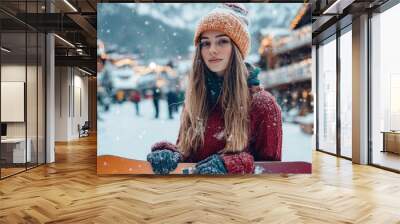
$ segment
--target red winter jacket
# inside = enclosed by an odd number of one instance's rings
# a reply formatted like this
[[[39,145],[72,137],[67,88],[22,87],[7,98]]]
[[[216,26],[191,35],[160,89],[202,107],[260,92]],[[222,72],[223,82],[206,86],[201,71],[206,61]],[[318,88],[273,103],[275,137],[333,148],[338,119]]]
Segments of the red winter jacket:
[[[251,87],[251,96],[250,122],[249,145],[243,152],[234,154],[223,154],[222,157],[228,172],[232,174],[237,173],[252,173],[254,170],[254,161],[281,161],[282,135],[282,121],[280,108],[275,101],[274,97],[268,92],[259,87]],[[224,121],[221,109],[217,107],[211,113],[208,119],[205,131],[204,142],[203,146],[188,158],[184,158],[184,162],[192,162],[196,163],[212,155],[217,153],[224,148],[226,142],[224,138]],[[153,145],[152,150],[165,148],[166,144],[160,144]],[[176,146],[171,146],[169,150],[177,151]]]

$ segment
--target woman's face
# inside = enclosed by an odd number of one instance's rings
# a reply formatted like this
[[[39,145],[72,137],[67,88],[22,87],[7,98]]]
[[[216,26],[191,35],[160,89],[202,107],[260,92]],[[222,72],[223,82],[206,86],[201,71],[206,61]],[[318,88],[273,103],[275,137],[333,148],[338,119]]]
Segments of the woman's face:
[[[219,75],[222,76],[228,65],[231,56],[232,50],[232,44],[230,38],[225,34],[219,31],[207,31],[202,34],[200,40],[201,55],[208,68]]]

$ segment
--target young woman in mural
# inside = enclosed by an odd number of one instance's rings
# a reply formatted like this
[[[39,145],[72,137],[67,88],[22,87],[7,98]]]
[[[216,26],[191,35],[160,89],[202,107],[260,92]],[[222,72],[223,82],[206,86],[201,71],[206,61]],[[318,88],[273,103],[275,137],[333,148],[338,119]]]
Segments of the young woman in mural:
[[[262,89],[257,78],[259,70],[244,61],[250,50],[250,37],[248,29],[247,11],[242,4],[224,3],[203,17],[197,27],[194,38],[194,44],[196,48],[181,118],[180,129],[177,144],[166,142],[159,142],[152,146],[152,151],[147,157],[155,174],[167,174],[177,168],[178,162],[187,162],[196,163],[195,174],[241,174],[254,172],[254,161],[281,161],[282,129],[281,111],[271,94]]]

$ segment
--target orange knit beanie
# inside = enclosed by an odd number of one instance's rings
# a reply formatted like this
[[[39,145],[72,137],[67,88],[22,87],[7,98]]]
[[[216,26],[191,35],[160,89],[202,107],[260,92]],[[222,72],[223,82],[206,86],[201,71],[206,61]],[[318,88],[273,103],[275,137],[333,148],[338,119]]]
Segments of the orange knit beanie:
[[[194,38],[194,43],[196,47],[199,44],[200,36],[203,32],[213,30],[222,32],[229,36],[239,49],[244,59],[249,53],[251,42],[250,35],[249,33],[247,16],[248,12],[244,5],[239,3],[223,3],[202,18],[197,26]]]

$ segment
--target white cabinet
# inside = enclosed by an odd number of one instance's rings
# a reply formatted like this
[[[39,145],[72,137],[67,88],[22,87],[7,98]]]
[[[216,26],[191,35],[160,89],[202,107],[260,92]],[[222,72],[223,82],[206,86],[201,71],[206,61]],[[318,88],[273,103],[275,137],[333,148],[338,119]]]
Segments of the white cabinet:
[[[25,149],[25,138],[8,138],[6,139],[2,139],[1,142],[2,145],[7,145],[7,147],[12,147],[12,162],[15,163],[20,163],[31,162],[32,160],[31,156],[32,158],[31,150],[32,142],[30,138],[27,139],[27,143],[26,152]],[[24,160],[27,159],[26,161]]]

